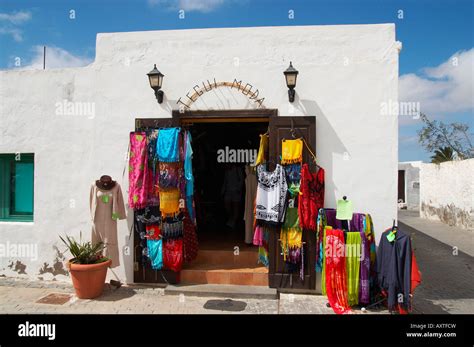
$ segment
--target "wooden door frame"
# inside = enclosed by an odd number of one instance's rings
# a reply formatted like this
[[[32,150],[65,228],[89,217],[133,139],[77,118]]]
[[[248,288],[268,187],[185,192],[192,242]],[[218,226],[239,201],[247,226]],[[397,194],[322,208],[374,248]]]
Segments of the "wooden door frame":
[[[278,116],[278,109],[235,109],[231,110],[183,110],[185,111],[175,110],[172,111],[173,124],[181,124],[185,120],[197,121],[201,122],[204,120],[211,122],[225,121],[227,119],[235,119],[236,121],[245,122],[251,119],[269,120],[270,118]]]

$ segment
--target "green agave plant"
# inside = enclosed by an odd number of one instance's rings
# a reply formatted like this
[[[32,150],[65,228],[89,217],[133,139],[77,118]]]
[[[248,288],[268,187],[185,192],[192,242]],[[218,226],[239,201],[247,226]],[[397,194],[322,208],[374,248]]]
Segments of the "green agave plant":
[[[105,262],[109,259],[101,254],[105,247],[105,243],[101,242],[93,244],[90,241],[86,242],[82,242],[82,234],[81,232],[79,243],[72,237],[66,235],[66,239],[60,236],[59,236],[62,241],[66,246],[69,251],[73,257],[71,260],[72,263],[81,264],[93,264]]]

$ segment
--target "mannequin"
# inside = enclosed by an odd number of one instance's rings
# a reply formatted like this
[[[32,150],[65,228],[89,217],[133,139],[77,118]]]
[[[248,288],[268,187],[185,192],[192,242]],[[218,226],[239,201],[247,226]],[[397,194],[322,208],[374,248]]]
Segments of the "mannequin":
[[[117,230],[117,221],[126,218],[125,208],[121,188],[118,182],[114,181],[109,175],[103,175],[91,185],[90,196],[90,206],[92,222],[92,235],[91,239],[92,243],[103,242],[106,246],[104,255],[112,259],[112,268],[120,265],[119,256]]]
[[[111,176],[106,175],[102,175],[99,180],[96,180],[96,185],[99,189],[106,190],[110,190],[115,186],[116,182],[117,181],[112,180]]]

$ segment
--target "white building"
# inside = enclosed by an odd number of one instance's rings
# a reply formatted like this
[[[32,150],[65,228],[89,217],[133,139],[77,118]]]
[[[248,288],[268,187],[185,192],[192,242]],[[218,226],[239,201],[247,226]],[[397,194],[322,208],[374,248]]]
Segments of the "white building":
[[[420,169],[422,162],[420,161],[413,161],[409,162],[398,162],[398,170],[399,174],[398,179],[398,198],[399,208],[418,211],[420,210]]]
[[[264,108],[277,110],[278,116],[314,116],[316,120],[316,149],[319,165],[326,169],[325,207],[335,207],[336,201],[345,195],[354,203],[355,211],[371,213],[378,238],[397,216],[398,117],[386,112],[386,105],[398,102],[398,64],[400,44],[395,39],[395,24],[371,25],[303,26],[158,31],[97,34],[96,60],[87,67],[49,70],[13,70],[0,72],[0,154],[34,153],[34,204],[23,208],[33,210],[31,221],[17,221],[4,214],[0,223],[1,242],[9,250],[0,258],[0,274],[11,276],[65,280],[62,256],[56,249],[65,250],[57,235],[90,236],[89,188],[91,184],[103,174],[109,174],[120,183],[126,197],[128,182],[126,177],[122,179],[130,132],[134,130],[135,118],[167,118],[179,107],[177,101],[203,81],[243,81],[259,91]],[[259,105],[235,89],[219,88],[203,95],[191,105],[191,110],[224,110],[257,109]],[[121,252],[121,266],[113,270],[123,282],[133,282],[133,240],[129,240],[131,216],[125,221],[119,221],[119,248]],[[164,73],[164,102],[158,105],[146,75],[155,65]],[[294,103],[290,103],[283,73],[291,61],[299,72]],[[37,257],[14,254],[13,248],[25,244],[37,247]],[[31,163],[22,169],[27,172],[33,167]],[[7,196],[0,207],[7,208]]]

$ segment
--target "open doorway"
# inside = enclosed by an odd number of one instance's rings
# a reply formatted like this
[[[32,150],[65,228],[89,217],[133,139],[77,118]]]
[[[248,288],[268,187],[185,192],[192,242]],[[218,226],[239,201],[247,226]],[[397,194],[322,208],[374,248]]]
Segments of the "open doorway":
[[[245,181],[246,173],[246,166],[254,162],[259,148],[260,136],[268,130],[268,122],[233,122],[196,122],[188,125],[192,136],[193,158],[193,166],[195,185],[195,202],[198,237],[200,249],[233,249],[236,245],[240,249],[257,248],[250,243],[245,243],[245,226],[244,217],[246,193]]]

